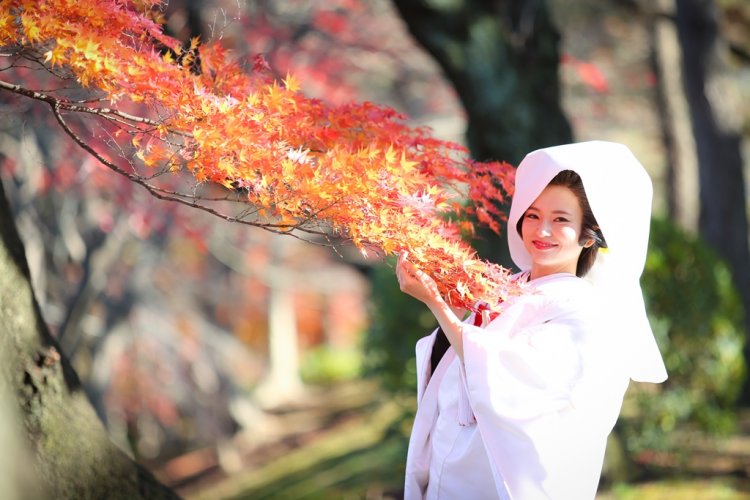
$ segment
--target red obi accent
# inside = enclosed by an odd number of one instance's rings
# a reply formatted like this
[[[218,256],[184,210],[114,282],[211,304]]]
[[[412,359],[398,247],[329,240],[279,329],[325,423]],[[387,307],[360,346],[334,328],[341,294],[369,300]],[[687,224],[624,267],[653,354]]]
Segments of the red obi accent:
[[[488,305],[484,303],[478,304],[478,306],[473,319],[473,325],[479,327],[484,326],[496,318],[500,314],[494,311],[490,311]]]

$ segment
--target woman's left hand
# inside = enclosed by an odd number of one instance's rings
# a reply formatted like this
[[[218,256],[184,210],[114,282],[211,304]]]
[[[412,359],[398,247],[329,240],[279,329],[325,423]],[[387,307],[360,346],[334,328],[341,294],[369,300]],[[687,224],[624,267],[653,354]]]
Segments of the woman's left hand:
[[[396,269],[396,273],[401,291],[421,301],[429,306],[443,301],[436,282],[429,275],[417,268],[412,263],[407,260],[408,252],[402,252],[399,256]]]

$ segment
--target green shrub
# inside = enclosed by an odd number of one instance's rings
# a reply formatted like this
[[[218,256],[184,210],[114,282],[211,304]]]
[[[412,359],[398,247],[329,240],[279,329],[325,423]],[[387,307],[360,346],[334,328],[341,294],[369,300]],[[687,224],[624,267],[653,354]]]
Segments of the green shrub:
[[[396,393],[410,391],[416,396],[415,344],[418,339],[430,333],[437,325],[435,318],[425,305],[401,292],[395,276],[393,258],[386,263],[374,269],[372,273],[372,299],[370,327],[365,337],[363,346],[365,354],[364,365],[364,374],[378,376],[386,389]]]
[[[708,432],[722,434],[732,430],[735,422],[735,405],[744,380],[746,369],[742,353],[744,338],[741,303],[728,268],[705,244],[664,220],[653,219],[648,256],[644,273],[641,280],[648,313],[669,374],[669,379],[663,385],[634,384],[629,392],[620,426],[626,440],[626,447],[631,453],[647,447],[664,447],[672,430],[687,424]]]
[[[339,381],[351,380],[359,376],[362,370],[362,354],[356,349],[338,349],[327,346],[321,346],[308,351],[302,359],[300,371],[303,382],[315,384],[328,384]]]

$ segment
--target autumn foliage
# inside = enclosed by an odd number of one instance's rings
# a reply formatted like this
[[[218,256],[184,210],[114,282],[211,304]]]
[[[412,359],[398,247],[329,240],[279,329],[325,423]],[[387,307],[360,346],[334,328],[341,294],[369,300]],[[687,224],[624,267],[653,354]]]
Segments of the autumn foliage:
[[[499,208],[513,188],[513,168],[504,162],[480,163],[472,161],[463,146],[432,138],[429,129],[410,127],[396,111],[367,102],[335,106],[304,96],[292,74],[279,81],[270,77],[261,55],[251,62],[236,60],[219,44],[194,41],[187,48],[162,32],[160,0],[3,0],[0,12],[0,52],[3,62],[0,89],[48,103],[61,127],[82,147],[108,167],[144,187],[155,196],[204,209],[226,219],[335,246],[351,242],[366,255],[386,255],[408,250],[412,260],[433,276],[455,305],[472,306],[478,299],[492,304],[512,291],[507,270],[479,259],[464,239],[473,234],[472,217],[498,231],[503,214]],[[52,74],[55,88],[33,89],[25,78],[30,66]]]

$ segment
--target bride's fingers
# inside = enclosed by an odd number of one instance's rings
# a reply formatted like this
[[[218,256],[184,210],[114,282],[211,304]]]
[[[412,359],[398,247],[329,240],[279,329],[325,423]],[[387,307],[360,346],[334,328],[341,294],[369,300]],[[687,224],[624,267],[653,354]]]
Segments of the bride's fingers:
[[[423,287],[429,287],[432,280],[430,276],[416,266],[411,262],[407,260],[408,256],[408,252],[403,252],[399,255],[396,270],[397,279],[402,290],[404,286],[408,286],[409,281],[418,282]]]
[[[396,271],[397,279],[400,285],[403,285],[405,281],[408,277],[410,273],[406,266],[407,262],[404,260],[403,256],[399,256],[399,260],[397,264]]]
[[[408,265],[411,263],[407,260],[408,255],[405,251],[399,255],[397,263],[397,269],[401,270],[402,271],[406,269],[408,269]]]

